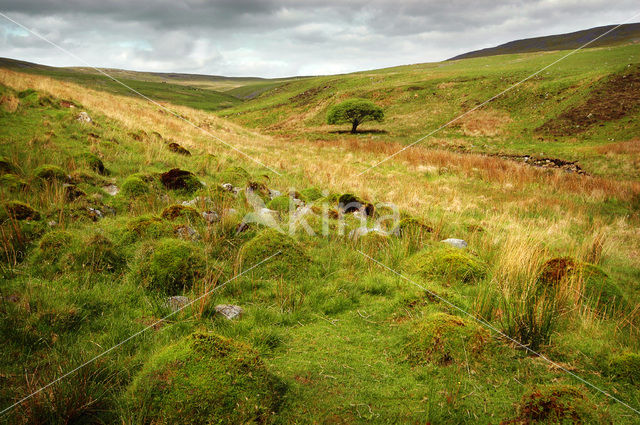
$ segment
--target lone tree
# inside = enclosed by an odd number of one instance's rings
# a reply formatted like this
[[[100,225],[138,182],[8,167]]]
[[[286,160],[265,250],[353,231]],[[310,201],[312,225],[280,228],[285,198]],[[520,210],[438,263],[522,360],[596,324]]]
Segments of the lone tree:
[[[356,133],[357,126],[362,122],[374,120],[378,122],[382,122],[384,117],[383,109],[372,102],[364,99],[350,99],[333,106],[328,110],[327,119],[328,124],[337,124],[352,123],[351,133]]]

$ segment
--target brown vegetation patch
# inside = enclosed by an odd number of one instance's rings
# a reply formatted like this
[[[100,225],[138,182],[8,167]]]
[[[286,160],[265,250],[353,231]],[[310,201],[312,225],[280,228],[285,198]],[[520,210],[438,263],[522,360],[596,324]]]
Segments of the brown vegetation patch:
[[[586,101],[564,112],[557,117],[548,121],[536,130],[541,132],[558,136],[578,134],[587,130],[595,124],[616,120],[624,117],[640,106],[640,65],[634,64],[629,66],[622,72],[599,84]]]
[[[187,156],[191,156],[191,155],[190,151],[175,142],[172,142],[167,145],[169,150],[175,153],[176,153]]]
[[[562,257],[558,258],[549,259],[543,266],[540,276],[540,281],[546,284],[555,285],[564,280],[570,272],[576,268],[576,263],[572,258],[566,257]]]
[[[512,121],[508,113],[503,111],[491,109],[487,109],[485,110],[476,110],[464,116],[458,122],[464,133],[469,136],[495,136],[503,133],[504,126]]]
[[[2,108],[8,112],[14,112],[18,109],[19,102],[18,98],[12,95],[4,95],[0,97],[0,106],[2,106]]]
[[[633,140],[613,143],[600,146],[595,148],[596,152],[606,155],[612,154],[617,155],[636,155],[640,154],[640,139],[635,139]]]

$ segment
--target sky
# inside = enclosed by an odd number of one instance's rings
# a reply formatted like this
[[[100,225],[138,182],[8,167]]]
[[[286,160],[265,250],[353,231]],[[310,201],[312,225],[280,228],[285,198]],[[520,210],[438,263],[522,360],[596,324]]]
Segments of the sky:
[[[275,77],[332,74],[443,60],[458,54],[518,39],[575,31],[603,25],[622,23],[640,12],[639,0],[444,0],[401,0],[389,1],[367,0],[184,0],[0,0],[0,12],[74,54],[77,58],[61,51],[0,16],[0,56],[55,66],[89,66],[145,71],[194,73],[214,75]],[[631,21],[640,21],[640,15]]]

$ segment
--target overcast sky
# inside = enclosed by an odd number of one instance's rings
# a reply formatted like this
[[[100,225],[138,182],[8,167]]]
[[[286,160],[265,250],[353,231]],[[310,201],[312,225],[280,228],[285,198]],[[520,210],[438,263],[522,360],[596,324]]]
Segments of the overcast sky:
[[[197,73],[236,76],[261,76],[268,77],[329,74],[440,60],[468,51],[491,46],[516,39],[566,32],[622,22],[640,11],[639,0],[447,0],[443,1],[309,0],[211,0],[0,0],[0,11],[85,60],[93,66],[152,71]],[[57,66],[79,66],[84,64],[37,38],[0,16],[0,56]]]

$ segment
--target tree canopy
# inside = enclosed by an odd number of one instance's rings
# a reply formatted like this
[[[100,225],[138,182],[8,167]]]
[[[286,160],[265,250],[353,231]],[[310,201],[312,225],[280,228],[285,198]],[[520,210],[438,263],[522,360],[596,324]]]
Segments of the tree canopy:
[[[383,109],[371,101],[364,99],[350,99],[333,106],[328,110],[327,119],[328,124],[339,124],[352,123],[351,133],[356,133],[357,126],[363,122],[368,121],[375,121],[382,122],[384,117]]]

